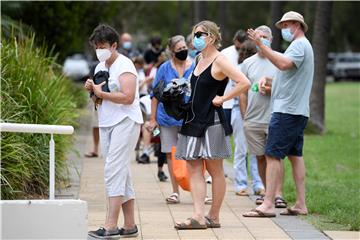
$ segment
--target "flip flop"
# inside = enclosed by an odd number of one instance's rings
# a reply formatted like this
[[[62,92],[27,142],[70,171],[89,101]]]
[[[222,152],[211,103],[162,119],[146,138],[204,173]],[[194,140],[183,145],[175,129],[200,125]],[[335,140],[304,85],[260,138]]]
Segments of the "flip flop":
[[[254,209],[250,210],[250,212],[245,213],[244,212],[243,217],[247,217],[264,218],[269,218],[276,217],[276,214],[274,213],[265,213],[257,209]]]
[[[275,208],[287,208],[287,202],[281,197],[276,197],[275,200]]]
[[[98,154],[97,154],[93,152],[90,152],[83,155],[88,158],[93,158],[98,157]]]
[[[207,225],[205,224],[200,224],[197,220],[192,218],[191,218],[186,219],[191,221],[189,222],[191,223],[187,224],[184,222],[180,223],[176,223],[174,227],[175,229],[180,230],[186,230],[203,229],[207,229]]]
[[[297,216],[299,215],[304,216],[308,214],[306,213],[301,213],[299,210],[288,208],[286,210],[280,213],[280,215],[287,216]]]
[[[209,217],[207,216],[205,216],[206,222],[207,227],[210,228],[220,228],[221,226],[221,224],[219,223],[215,223],[215,221]]]

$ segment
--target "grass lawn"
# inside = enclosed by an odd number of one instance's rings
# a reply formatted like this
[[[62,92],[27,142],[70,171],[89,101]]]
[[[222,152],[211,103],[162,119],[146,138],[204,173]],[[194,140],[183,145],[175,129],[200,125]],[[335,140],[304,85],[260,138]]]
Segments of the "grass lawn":
[[[305,135],[304,156],[307,171],[306,178],[307,204],[311,215],[303,217],[321,230],[360,230],[360,83],[327,83],[326,88],[326,132],[323,136],[313,135]],[[290,163],[286,160],[286,172],[284,188],[285,199],[292,204],[295,200],[295,187],[293,183]]]
[[[305,135],[304,157],[307,171],[306,176],[307,203],[311,214],[305,218],[322,230],[360,230],[360,122],[360,83],[333,83],[326,85],[326,127],[327,131],[323,136],[309,135]],[[288,160],[286,162],[286,177],[284,190],[286,199],[290,201],[294,201],[294,185],[292,180],[291,167]]]

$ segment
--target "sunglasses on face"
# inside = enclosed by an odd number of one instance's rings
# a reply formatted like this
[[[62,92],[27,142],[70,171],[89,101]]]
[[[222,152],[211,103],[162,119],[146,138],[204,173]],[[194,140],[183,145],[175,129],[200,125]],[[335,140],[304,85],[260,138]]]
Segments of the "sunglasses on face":
[[[197,31],[199,32],[194,33],[194,36],[198,38],[200,38],[202,36],[208,36],[209,34],[205,32]]]

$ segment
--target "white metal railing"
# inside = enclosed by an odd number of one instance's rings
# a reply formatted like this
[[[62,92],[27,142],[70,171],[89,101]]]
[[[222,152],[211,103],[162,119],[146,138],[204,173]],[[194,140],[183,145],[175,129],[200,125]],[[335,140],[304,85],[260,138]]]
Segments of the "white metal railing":
[[[0,132],[7,132],[30,133],[40,133],[51,134],[51,138],[49,143],[50,147],[50,153],[49,176],[49,199],[51,200],[55,199],[55,143],[53,138],[53,134],[71,134],[74,132],[74,128],[71,126],[53,125],[31,124],[7,123],[0,123]]]

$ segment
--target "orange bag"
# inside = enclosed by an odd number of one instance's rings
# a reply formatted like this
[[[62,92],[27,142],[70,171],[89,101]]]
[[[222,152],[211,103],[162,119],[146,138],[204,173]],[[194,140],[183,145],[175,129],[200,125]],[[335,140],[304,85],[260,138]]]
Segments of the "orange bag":
[[[174,176],[176,180],[176,181],[182,189],[186,191],[190,191],[190,177],[187,169],[186,162],[185,160],[179,160],[175,159],[176,148],[177,147],[173,146],[171,152],[171,158],[173,169]],[[203,173],[205,176],[206,164],[205,166],[205,161],[203,161]]]

